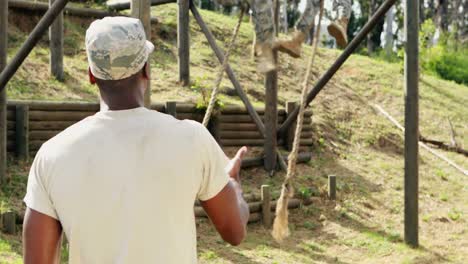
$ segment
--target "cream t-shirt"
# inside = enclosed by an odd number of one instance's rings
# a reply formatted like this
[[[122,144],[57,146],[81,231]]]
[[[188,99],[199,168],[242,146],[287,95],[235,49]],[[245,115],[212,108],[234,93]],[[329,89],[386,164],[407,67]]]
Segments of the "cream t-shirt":
[[[37,154],[30,171],[26,195],[24,201],[29,208],[59,220],[69,242],[69,264],[79,263],[92,264],[122,263],[140,264],[151,263],[172,264],[197,263],[196,240],[196,228],[193,208],[195,199],[206,200],[214,197],[225,187],[229,180],[226,170],[229,160],[207,130],[199,123],[192,121],[181,121],[167,115],[141,107],[129,110],[100,112],[70,127],[44,144]]]

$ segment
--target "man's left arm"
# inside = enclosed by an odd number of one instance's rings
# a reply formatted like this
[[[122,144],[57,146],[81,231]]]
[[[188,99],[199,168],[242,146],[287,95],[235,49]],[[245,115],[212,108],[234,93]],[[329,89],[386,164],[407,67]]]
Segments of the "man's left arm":
[[[60,256],[61,242],[62,228],[59,221],[47,215],[41,213],[27,207],[23,225],[23,258],[25,264],[49,264],[60,263]]]

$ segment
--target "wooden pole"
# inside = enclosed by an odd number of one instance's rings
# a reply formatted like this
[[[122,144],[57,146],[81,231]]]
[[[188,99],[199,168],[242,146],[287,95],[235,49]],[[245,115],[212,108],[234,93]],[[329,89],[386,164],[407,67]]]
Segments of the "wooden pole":
[[[236,77],[229,63],[226,66],[226,72],[234,87],[238,95],[246,107],[247,110],[252,119],[263,136],[265,135],[265,127],[260,117],[251,103],[248,98],[242,87]],[[206,25],[198,11],[196,7],[192,4],[190,4],[190,8],[194,17],[208,41],[209,44],[213,50],[220,63],[223,63],[224,59],[224,55],[223,53],[217,44],[211,32]]]
[[[285,146],[288,151],[291,151],[293,146],[295,130],[296,125],[296,121],[294,121],[294,123],[290,126],[289,127],[287,131],[284,135]],[[298,105],[298,103],[296,102],[287,102],[286,107],[287,116],[289,116],[294,110]]]
[[[50,71],[53,77],[54,77],[59,81],[64,81],[64,75],[63,62],[64,50],[63,46],[64,42],[63,38],[64,36],[64,28],[63,11],[58,14],[58,15],[52,24],[49,29],[50,63]],[[56,0],[49,0],[49,6],[52,6]]]
[[[330,200],[336,200],[336,176],[334,175],[329,175],[328,178],[328,195]]]
[[[189,65],[190,57],[190,53],[189,30],[190,32],[189,23],[189,8],[190,0],[178,0],[178,57],[179,75],[179,79],[180,83],[184,86],[188,86],[190,82],[190,72]]]
[[[173,117],[177,118],[177,102],[172,101],[168,101],[167,103],[166,101],[166,114],[172,115]]]
[[[261,187],[261,191],[262,211],[262,221],[265,228],[270,228],[272,224],[271,200],[270,186],[268,185],[262,185]]]
[[[266,171],[270,172],[271,176],[273,174],[277,164],[277,132],[276,134],[278,121],[277,110],[278,88],[278,71],[277,70],[266,73],[265,86],[265,142],[264,146],[265,160],[264,165]],[[278,0],[274,0],[274,18],[275,34],[278,35],[278,13],[279,9]],[[277,64],[278,60],[278,54],[276,50],[273,53],[275,64]]]
[[[7,108],[6,89],[0,91],[0,184],[5,181],[6,177],[6,166],[7,144]],[[7,60],[7,38],[8,16],[8,1],[0,1],[0,73],[5,68]]]
[[[419,131],[418,80],[419,81],[418,35],[419,29],[419,0],[406,1],[405,16],[405,30],[406,38],[405,61],[405,151],[405,183],[404,187],[405,197],[405,215],[404,219],[405,227],[405,241],[409,246],[417,247],[419,243],[418,238],[418,172],[418,153]]]
[[[29,158],[29,105],[16,105],[16,123],[15,121],[16,126],[15,137],[16,141],[15,143],[16,149],[16,153],[17,157],[21,159],[28,160]]]
[[[131,5],[131,16],[140,19],[144,27],[146,34],[147,40],[151,40],[151,4],[150,0],[132,0]],[[150,108],[151,104],[151,81],[150,83],[151,78],[149,75],[148,84],[148,89],[146,89],[145,94],[144,101],[145,107]],[[150,64],[151,58],[148,58],[148,67]]]

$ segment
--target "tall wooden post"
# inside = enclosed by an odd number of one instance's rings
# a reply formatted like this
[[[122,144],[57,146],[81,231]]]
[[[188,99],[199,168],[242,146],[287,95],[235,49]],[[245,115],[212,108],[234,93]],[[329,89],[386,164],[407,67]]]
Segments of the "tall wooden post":
[[[151,41],[151,0],[132,0],[131,5],[131,16],[140,19],[144,27],[146,34],[147,39]],[[145,93],[145,107],[150,108],[151,106],[151,83],[152,82],[148,81],[148,88]],[[147,62],[150,66],[150,57]],[[149,75],[149,80],[151,79]]]
[[[63,12],[60,12],[59,14],[52,24],[49,29],[49,37],[50,45],[49,43],[50,51],[50,71],[53,77],[60,81],[64,81],[63,56],[64,52],[63,43],[64,29]],[[49,6],[50,6],[57,0],[49,0]]]
[[[278,71],[276,70],[270,72],[266,74],[265,85],[265,133],[266,131],[264,147],[265,157],[264,166],[266,171],[273,173],[276,168],[278,155],[276,151],[277,147],[277,125],[278,121],[277,112],[278,84]],[[277,4],[276,4],[274,9],[275,13],[274,19],[275,29],[275,34],[277,34],[278,17],[278,13],[279,9]],[[274,51],[274,58],[276,65],[278,61],[278,56],[277,51]],[[277,0],[273,2],[278,4]]]
[[[0,92],[0,184],[5,181],[6,177],[6,166],[7,144],[7,118],[6,89]],[[7,36],[8,14],[8,1],[0,1],[0,73],[5,68],[7,59]]]
[[[418,157],[419,125],[418,92],[419,70],[418,47],[419,17],[419,0],[406,1],[405,16],[405,32],[406,36],[405,63],[405,161],[405,178],[404,182],[405,202],[405,215],[404,219],[405,227],[405,242],[412,246],[417,247],[419,243],[418,238]]]
[[[189,65],[190,57],[190,53],[189,30],[190,32],[189,23],[189,8],[190,0],[178,0],[178,57],[179,75],[179,79],[180,83],[184,86],[188,86],[190,82],[190,72]]]

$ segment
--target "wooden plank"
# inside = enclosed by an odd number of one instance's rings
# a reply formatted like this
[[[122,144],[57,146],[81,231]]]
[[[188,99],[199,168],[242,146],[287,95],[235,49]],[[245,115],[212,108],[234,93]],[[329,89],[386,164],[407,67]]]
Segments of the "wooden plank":
[[[245,131],[259,131],[254,123],[221,123],[220,126],[220,130],[223,131],[240,131],[238,132]],[[312,131],[312,126],[310,125],[306,125],[303,127],[303,131],[306,132]]]
[[[257,131],[221,131],[219,136],[223,139],[262,139],[262,135]],[[310,132],[304,132],[301,134],[301,138],[310,138],[314,135]]]
[[[16,149],[15,151],[18,158],[25,160],[29,160],[29,107],[26,105],[16,105],[16,126],[15,137]]]
[[[132,0],[131,5],[131,16],[139,19],[142,23],[145,30],[147,40],[151,40],[151,5],[150,0]],[[151,76],[148,76],[148,87],[145,91],[144,100],[144,104],[146,107],[151,108],[151,83],[150,85]],[[151,54],[148,60],[150,61]],[[147,65],[150,66],[150,64]]]
[[[179,78],[179,82],[184,86],[188,86],[190,83],[190,44],[189,12],[189,8],[190,0],[177,0],[178,4],[178,25],[177,29],[178,35],[177,39],[178,47],[178,56]]]
[[[404,151],[405,155],[404,178],[404,202],[405,206],[404,215],[404,226],[405,242],[411,246],[416,247],[419,245],[419,229],[418,210],[419,173],[419,149],[418,145],[419,141],[419,104],[418,100],[419,92],[419,60],[418,56],[419,52],[418,44],[419,20],[419,0],[406,1],[405,16],[406,39],[405,58],[405,140],[405,146]]]
[[[8,131],[13,130],[13,132],[16,128],[16,122],[14,121],[8,121],[7,124],[7,129]]]
[[[36,131],[31,131],[29,132],[29,136],[30,140],[36,140],[43,141],[48,140],[55,136],[61,132],[63,132],[60,130],[34,130]]]
[[[64,40],[63,41],[64,33],[64,27],[63,12],[60,12],[52,24],[49,29],[49,36],[50,58],[50,71],[53,77],[60,81],[64,81],[64,70],[63,66],[64,46],[63,48]],[[57,0],[49,0],[49,6],[51,6]]]
[[[33,100],[35,101],[25,100],[9,100],[8,105],[12,107],[13,110],[16,105],[22,104],[20,105],[28,105],[30,110],[54,111],[76,111],[97,112],[101,109],[99,103],[85,102],[74,102],[52,101],[39,101]]]
[[[7,145],[7,100],[6,89],[2,89],[0,92],[0,185],[5,181],[7,176],[6,171]],[[0,72],[2,72],[6,65],[7,59],[7,49],[8,29],[8,1],[0,1]]]
[[[199,111],[196,106],[196,104],[190,103],[177,102],[177,109],[176,109],[178,113],[192,113],[199,112]]]
[[[58,112],[50,111],[40,111],[34,110],[36,111],[30,111],[30,120],[33,121],[79,121],[89,116],[91,116],[95,114],[94,112],[89,112],[67,111],[62,111]]]
[[[246,123],[253,122],[253,121],[250,115],[224,115],[220,116],[220,122],[225,123]],[[284,117],[280,117],[282,116],[278,117],[278,122],[282,122],[286,118],[283,116]],[[264,116],[260,116],[260,119],[263,120],[265,119]]]
[[[106,5],[108,8],[109,9],[115,11],[119,11],[123,10],[130,9],[130,0],[118,1],[114,1],[107,1]],[[151,6],[156,6],[171,3],[176,3],[176,0],[151,0]]]
[[[39,149],[42,145],[42,144],[46,142],[46,140],[31,140],[29,144],[29,147],[30,151],[35,151],[39,150]]]
[[[68,5],[64,8],[65,15],[83,17],[103,18],[109,16],[128,16],[121,13],[114,12],[110,12],[106,10],[100,10],[96,9],[75,7]],[[44,13],[50,8],[47,3],[36,1],[14,0],[9,0],[9,8],[16,10],[26,10],[36,12],[42,15]],[[156,18],[152,19],[152,23],[157,23],[157,19]]]
[[[59,131],[63,130],[72,125],[76,123],[76,121],[30,121],[29,127],[31,132],[33,132],[36,130],[42,131],[43,130],[59,130]]]
[[[6,118],[8,121],[13,120],[15,120],[15,110],[11,110],[7,109],[6,112]]]
[[[221,139],[221,143],[222,145],[227,147],[228,146],[261,146],[264,144],[264,140],[260,139]],[[311,139],[301,139],[300,144],[302,146],[309,146],[313,145],[313,140]]]

